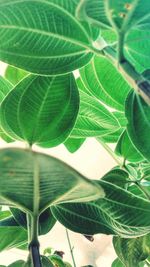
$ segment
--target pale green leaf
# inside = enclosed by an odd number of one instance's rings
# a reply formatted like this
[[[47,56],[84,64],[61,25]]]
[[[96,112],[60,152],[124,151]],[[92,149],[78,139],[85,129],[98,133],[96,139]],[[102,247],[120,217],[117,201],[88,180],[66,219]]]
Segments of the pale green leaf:
[[[1,120],[1,126],[10,137],[19,140],[24,140],[31,145],[35,143],[40,146],[47,147],[52,147],[62,143],[66,139],[73,127],[78,113],[79,103],[79,99],[77,87],[74,78],[72,74],[62,76],[46,77],[31,75],[21,81],[6,97],[1,106],[0,116]]]
[[[26,211],[31,213],[34,211],[35,205],[39,207],[38,209],[40,213],[48,207],[53,204],[67,202],[75,202],[88,201],[99,198],[104,196],[104,192],[102,188],[95,182],[91,181],[87,179],[70,167],[64,163],[57,159],[50,156],[34,152],[28,150],[16,149],[10,148],[12,149],[4,149],[0,151],[0,204],[4,202],[6,206],[6,204],[10,206],[13,205]]]

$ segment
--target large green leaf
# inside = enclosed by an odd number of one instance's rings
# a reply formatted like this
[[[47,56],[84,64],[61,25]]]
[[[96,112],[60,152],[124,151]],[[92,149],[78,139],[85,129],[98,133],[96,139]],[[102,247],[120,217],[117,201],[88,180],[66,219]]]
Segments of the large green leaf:
[[[8,65],[6,69],[5,74],[6,79],[14,85],[15,85],[21,80],[28,75],[28,72],[25,71],[21,69],[19,69],[10,65]]]
[[[87,179],[70,167],[64,163],[57,159],[50,156],[34,152],[28,150],[16,149],[10,148],[12,149],[4,149],[0,151],[0,203],[8,204],[9,206],[13,205],[26,211],[32,213],[34,210],[35,206],[38,207],[39,213],[46,209],[50,205],[58,203],[77,201],[78,202],[84,201],[88,201],[99,198],[104,196],[103,189],[96,183]]]
[[[78,81],[78,85],[81,90],[85,90],[86,88],[86,93],[92,94],[93,95],[100,100],[109,106],[116,109],[116,110],[120,110],[122,111],[124,110],[124,106],[125,100],[129,92],[130,88],[119,72],[106,58],[102,57],[95,56],[90,63],[80,70],[81,80],[82,81]]]
[[[1,106],[0,116],[1,120],[1,125],[5,132],[15,139],[24,140],[28,142],[31,145],[35,143],[44,147],[50,147],[58,145],[66,139],[73,127],[77,116],[79,104],[79,99],[78,92],[74,78],[72,74],[66,74],[68,75],[60,76],[46,77],[31,75],[21,81],[6,97]]]
[[[150,107],[140,96],[133,92],[129,94],[126,104],[126,115],[128,122],[127,128],[129,136],[134,145],[146,159],[150,160],[150,144],[149,140],[150,124]]]
[[[53,216],[51,212],[50,208],[48,208],[40,215],[39,220],[39,235],[43,235],[48,233],[52,228],[56,222],[56,220]],[[15,208],[11,208],[10,210],[18,224],[27,230],[27,223],[26,214],[23,212]]]
[[[91,38],[93,35],[91,32],[89,27],[83,23],[79,22],[75,17],[75,11],[79,0],[71,1],[73,0],[43,0],[26,0],[22,1],[0,0],[0,40],[1,44],[0,51],[0,59],[10,64],[34,73],[51,75],[65,73],[78,68],[86,64],[92,57],[91,49],[92,43]]]
[[[136,238],[131,239],[126,239],[118,237],[114,237],[113,240],[113,244],[116,252],[118,256],[123,263],[126,267],[135,267],[139,266],[139,262],[144,261],[150,254],[150,236],[148,233],[148,235]]]
[[[108,134],[114,132],[120,128],[119,122],[118,121],[114,115],[109,111],[95,98],[85,93],[81,92],[80,93],[80,105],[79,114],[74,128],[72,132],[71,133],[71,137],[76,138],[94,137],[107,135]]]
[[[126,238],[130,237],[134,237],[146,234],[150,231],[150,221],[149,223],[150,206],[149,201],[146,200],[134,195],[126,190],[120,188],[120,181],[118,180],[119,184],[119,188],[118,186],[106,181],[106,177],[104,182],[102,179],[99,183],[104,189],[105,193],[105,197],[96,201],[87,203],[72,203],[74,204],[69,203],[57,205],[53,205],[51,208],[54,215],[63,225],[73,231],[78,232],[84,234],[91,235],[99,233],[119,235]],[[109,172],[107,179],[111,180],[111,172]]]
[[[124,159],[129,161],[132,162],[140,162],[144,160],[144,158],[143,157],[132,143],[130,139],[126,130],[125,130],[121,136],[118,142],[115,150],[116,154],[118,154],[120,156],[124,157]]]

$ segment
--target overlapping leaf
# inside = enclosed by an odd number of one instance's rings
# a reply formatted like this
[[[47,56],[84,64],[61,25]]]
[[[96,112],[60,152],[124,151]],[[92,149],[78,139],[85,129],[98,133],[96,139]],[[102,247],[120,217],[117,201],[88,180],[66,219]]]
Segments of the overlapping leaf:
[[[103,181],[98,182],[104,189],[106,194],[104,198],[93,202],[88,203],[76,204],[66,203],[68,204],[53,205],[51,209],[55,217],[66,227],[76,232],[89,235],[100,233],[119,235],[123,237],[134,237],[142,235],[148,233],[150,230],[149,216],[150,208],[149,201],[146,200],[132,194],[124,189],[120,188],[120,182],[123,182],[118,180],[119,184],[119,187],[109,182]],[[109,180],[111,177],[111,171],[109,174]]]
[[[0,202],[7,204],[10,206],[13,204],[18,208],[20,208],[31,213],[34,211],[35,204],[39,209],[39,213],[44,210],[49,206],[55,203],[59,203],[77,201],[88,201],[99,198],[104,196],[104,192],[102,188],[97,184],[87,179],[70,167],[64,163],[52,157],[42,154],[19,149],[4,149],[0,151]]]
[[[120,156],[124,157],[124,159],[129,161],[132,162],[140,162],[144,160],[144,158],[143,157],[132,143],[128,135],[127,131],[124,131],[119,140],[116,147],[115,152]]]
[[[21,80],[28,75],[28,72],[25,71],[21,69],[16,68],[12,66],[8,65],[5,72],[5,76],[8,81],[12,84],[15,85]]]
[[[150,254],[150,236],[148,233],[148,235],[132,239],[123,239],[119,237],[114,237],[113,240],[113,244],[116,252],[121,261],[123,262],[124,266],[129,267],[135,267],[139,266],[139,262],[144,261]]]
[[[150,32],[149,28],[150,24],[150,13],[149,15],[150,4],[149,0],[133,0],[127,1],[125,0],[118,2],[118,0],[111,1],[111,0],[106,1],[100,0],[96,0],[92,1],[88,0],[83,1],[81,11],[79,4],[79,8],[81,15],[82,19],[94,25],[110,29],[113,28],[118,34],[121,41],[120,43],[120,47],[129,61],[141,72],[146,69],[150,67],[149,53],[150,47],[150,42],[149,40]]]
[[[27,242],[27,231],[25,230],[20,226],[17,223],[11,215],[11,213],[7,211],[1,211],[0,214],[0,241],[1,239],[0,246],[0,251],[17,247]]]
[[[117,120],[113,114],[104,107],[96,98],[92,97],[85,93],[81,92],[80,93],[80,107],[78,117],[75,125],[72,132],[71,133],[71,137],[76,138],[94,137],[107,135],[108,134],[114,132],[120,128],[119,122]]]
[[[131,93],[130,93],[126,103],[126,115],[128,122],[127,128],[129,136],[131,139],[133,143],[144,157],[148,160],[150,160],[150,144],[149,140],[150,124],[150,108],[144,100],[138,95],[133,92]]]
[[[10,92],[2,103],[0,113],[1,125],[5,132],[15,139],[24,140],[31,145],[35,143],[44,147],[50,147],[55,146],[61,143],[66,139],[73,127],[77,116],[79,104],[79,99],[78,92],[74,78],[72,74],[62,76],[46,77],[30,75],[24,79]]]
[[[1,43],[0,52],[0,59],[5,62],[15,66],[26,70],[30,72],[41,74],[54,75],[68,72],[78,68],[86,64],[92,58],[91,47],[91,38],[96,33],[92,33],[87,25],[80,23],[75,17],[75,11],[80,0],[71,1],[73,0],[68,1],[64,0],[60,1],[56,0],[38,0],[10,1],[0,0],[0,39]]]
[[[67,148],[69,152],[73,153],[75,152],[81,147],[85,140],[85,138],[73,138],[69,137],[65,142],[64,144],[66,148]]]
[[[78,80],[78,86],[80,90],[84,91],[89,94],[94,96],[107,105],[118,110],[122,111],[124,110],[124,106],[125,100],[130,90],[130,87],[121,75],[111,63],[106,58],[98,56],[95,56],[91,61],[90,63],[80,70],[81,80],[82,81]]]

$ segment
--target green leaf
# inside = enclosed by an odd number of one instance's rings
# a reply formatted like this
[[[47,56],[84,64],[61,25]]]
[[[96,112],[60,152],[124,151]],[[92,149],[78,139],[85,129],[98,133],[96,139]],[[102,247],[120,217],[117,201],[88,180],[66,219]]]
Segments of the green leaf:
[[[144,158],[143,157],[132,143],[132,142],[129,137],[127,131],[125,130],[121,136],[117,144],[115,151],[117,155],[124,157],[124,159],[129,161],[132,162],[140,162],[144,160]]]
[[[11,84],[15,85],[21,80],[28,75],[28,72],[25,71],[14,67],[14,66],[9,65],[6,69],[5,74],[6,79],[10,82],[11,82]]]
[[[66,139],[73,127],[77,116],[79,105],[79,99],[77,87],[74,78],[72,74],[62,76],[46,77],[31,75],[24,79],[7,95],[2,104],[0,114],[2,128],[13,138],[19,140],[25,140],[31,145],[35,143],[40,146],[47,147],[52,147],[62,143]]]
[[[69,137],[65,142],[64,144],[66,148],[67,148],[69,152],[73,153],[75,152],[81,147],[85,140],[85,138],[73,138]]]
[[[56,222],[56,220],[53,216],[51,212],[50,208],[48,208],[40,215],[39,220],[39,235],[43,235],[48,233],[53,227]],[[27,223],[26,214],[18,209],[12,208],[10,210],[18,224],[27,230]]]
[[[20,261],[17,261],[9,265],[8,267],[29,267],[28,264],[27,264],[22,260],[18,260]]]
[[[91,39],[95,33],[91,33],[90,29],[87,24],[79,22],[75,17],[75,11],[79,1],[65,0],[60,1],[56,0],[50,0],[46,1],[38,0],[14,1],[8,0],[10,1],[0,0],[0,7],[1,12],[0,21],[0,34],[1,38],[0,59],[5,62],[33,73],[52,75],[66,73],[76,69],[86,64],[92,58],[91,47]],[[24,17],[24,12],[26,13],[26,17]]]
[[[17,223],[11,215],[10,217],[10,213],[9,211],[9,216],[4,218],[0,220],[0,238],[1,242],[0,243],[0,251],[7,250],[12,248],[17,247],[27,242],[27,231],[25,230],[20,226]],[[6,212],[1,212],[1,214],[2,214],[6,216]]]
[[[135,237],[146,234],[150,231],[150,225],[149,220],[150,206],[148,201],[137,196],[109,182],[101,180],[99,183],[104,189],[106,196],[102,199],[101,199],[87,203],[69,203],[57,205],[53,205],[51,208],[54,215],[57,219],[61,223],[66,227],[73,231],[88,235],[93,235],[99,233],[118,235],[128,238]],[[111,174],[109,172],[109,177]]]
[[[92,137],[103,136],[111,133],[114,132],[120,128],[119,124],[117,120],[113,114],[104,107],[97,99],[86,94],[87,93],[80,92],[80,107],[79,112],[76,123],[71,133],[71,137],[74,138],[81,138]]]
[[[0,103],[2,103],[2,102],[6,96],[12,89],[13,86],[12,85],[10,82],[1,76],[0,77]],[[0,125],[0,136],[4,141],[8,142],[8,143],[12,141],[12,140],[2,129]]]
[[[103,141],[107,143],[116,143],[118,140],[123,131],[124,130],[120,128],[120,129],[112,133],[111,133],[99,138],[99,137],[96,138],[99,143],[100,141],[100,144],[102,140]]]
[[[52,262],[54,265],[55,266],[62,267],[66,267],[65,263],[63,262],[62,258],[57,255],[52,255],[48,257]]]
[[[117,259],[114,259],[116,260],[112,263],[111,267],[124,267],[124,266],[120,260],[119,259],[118,257]]]
[[[124,104],[127,96],[130,90],[130,88],[126,81],[123,78],[119,72],[110,62],[110,61],[103,57],[99,56],[95,56],[91,61],[90,63],[80,70],[81,79],[81,83],[80,81],[78,81],[78,85],[81,90],[85,90],[84,88],[86,88],[86,93],[88,92],[89,94],[93,95],[98,99],[103,102],[107,105],[117,110],[124,111]],[[83,87],[82,85],[83,82]]]
[[[139,262],[144,261],[150,254],[150,236],[148,233],[148,235],[136,238],[131,239],[125,239],[118,237],[114,237],[113,240],[113,244],[116,252],[118,256],[123,263],[126,267],[135,267],[139,266]]]
[[[43,256],[41,257],[42,261],[42,266],[45,267],[55,267],[51,261],[50,262],[50,258],[49,260],[46,256]]]
[[[149,140],[150,124],[150,108],[142,98],[138,95],[133,92],[129,94],[126,104],[126,116],[128,121],[127,130],[130,138],[134,145],[147,160],[150,160],[150,144]]]
[[[108,18],[107,17],[105,9],[105,1],[101,0],[91,0],[93,1],[87,0],[83,0],[83,1],[79,3],[77,11],[77,16],[81,19],[87,21],[92,24],[97,26],[101,28],[111,28],[111,25]]]
[[[89,201],[104,196],[103,189],[95,182],[91,181],[87,179],[70,167],[64,163],[57,159],[50,156],[39,153],[33,152],[28,150],[16,149],[10,148],[12,149],[6,149],[0,150],[0,204],[3,203],[9,205],[9,206],[13,205],[18,208],[23,209],[24,211],[32,213],[36,204],[39,208],[39,214],[43,211],[48,207],[53,204],[67,202]]]
[[[101,180],[111,183],[120,187],[124,188],[127,183],[128,179],[128,174],[127,172],[123,170],[118,168],[119,167],[116,167],[113,169],[101,178]]]

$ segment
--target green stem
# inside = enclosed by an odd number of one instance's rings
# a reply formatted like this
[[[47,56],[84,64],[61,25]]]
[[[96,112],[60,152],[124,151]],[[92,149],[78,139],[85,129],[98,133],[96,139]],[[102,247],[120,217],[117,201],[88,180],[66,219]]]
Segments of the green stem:
[[[150,199],[150,195],[148,191],[139,183],[137,182],[136,184],[139,188],[144,194],[149,201]]]
[[[101,141],[99,138],[98,141],[105,149],[111,156],[121,168],[123,164],[121,161],[121,160],[118,159],[118,158],[109,146],[104,142],[103,142],[102,138]]]
[[[119,68],[119,64],[125,61],[124,52],[123,53],[124,42],[125,34],[121,33],[119,33],[118,36],[118,66]]]
[[[68,230],[66,228],[66,234],[69,247],[72,259],[73,265],[75,267],[76,267],[75,258],[74,257],[73,250],[70,239]]]

